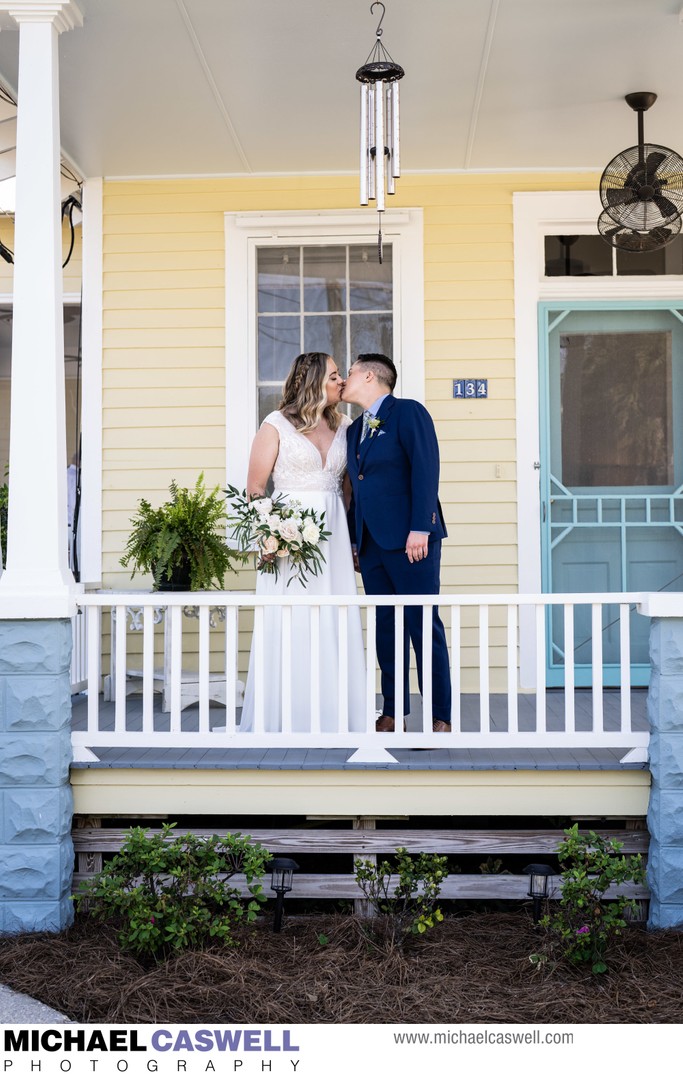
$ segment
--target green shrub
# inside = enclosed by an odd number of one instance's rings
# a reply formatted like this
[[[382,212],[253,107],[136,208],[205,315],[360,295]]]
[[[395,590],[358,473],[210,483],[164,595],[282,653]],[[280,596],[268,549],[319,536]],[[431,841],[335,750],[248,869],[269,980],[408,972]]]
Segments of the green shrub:
[[[270,853],[240,834],[202,838],[192,834],[173,837],[174,824],[167,824],[158,832],[151,835],[141,827],[131,828],[120,850],[93,879],[83,883],[74,899],[79,907],[98,919],[115,923],[120,946],[140,956],[159,959],[177,950],[200,948],[213,941],[234,945],[233,930],[239,922],[253,922],[261,903],[266,900],[261,882]],[[238,872],[244,873],[250,897],[244,898],[228,880]]]
[[[443,913],[436,904],[443,879],[448,875],[447,858],[434,854],[423,853],[412,859],[405,848],[398,847],[396,851],[396,861],[393,866],[386,860],[376,864],[369,860],[357,860],[355,867],[356,881],[377,916],[387,917],[391,940],[401,940],[409,934],[420,935],[443,920]],[[399,880],[392,889],[392,875],[397,876]]]
[[[592,832],[579,834],[578,824],[565,831],[566,837],[558,851],[559,861],[563,864],[561,897],[556,908],[542,919],[540,924],[546,931],[550,949],[573,964],[589,963],[594,974],[607,971],[606,954],[611,943],[627,925],[625,915],[636,910],[636,902],[623,896],[608,900],[603,899],[610,885],[628,882],[641,883],[645,877],[641,857],[620,855],[622,844],[613,839],[607,840]]]

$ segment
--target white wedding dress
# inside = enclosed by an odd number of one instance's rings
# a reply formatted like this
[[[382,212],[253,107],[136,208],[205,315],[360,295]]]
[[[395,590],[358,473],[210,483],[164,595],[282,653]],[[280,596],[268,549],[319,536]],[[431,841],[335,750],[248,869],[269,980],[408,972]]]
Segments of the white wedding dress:
[[[257,595],[357,595],[357,588],[342,491],[347,456],[346,433],[350,420],[344,416],[331,444],[324,465],[319,449],[277,410],[263,420],[278,430],[280,447],[273,474],[274,496],[281,494],[325,515],[324,528],[331,536],[320,545],[325,559],[318,575],[307,575],[305,586],[296,577],[289,582],[291,571],[287,558],[281,561],[278,575],[258,573],[256,591]],[[311,727],[311,629],[309,608],[293,608],[291,640],[291,698],[292,732],[310,731]],[[339,671],[338,666],[339,645],[338,608],[320,608],[319,639],[320,727],[323,732],[340,730],[338,708]],[[282,729],[282,614],[278,608],[266,608],[264,612],[263,692],[265,732]],[[348,608],[348,729],[365,730],[365,661],[359,608]],[[253,731],[255,702],[254,651],[253,646],[239,731]]]

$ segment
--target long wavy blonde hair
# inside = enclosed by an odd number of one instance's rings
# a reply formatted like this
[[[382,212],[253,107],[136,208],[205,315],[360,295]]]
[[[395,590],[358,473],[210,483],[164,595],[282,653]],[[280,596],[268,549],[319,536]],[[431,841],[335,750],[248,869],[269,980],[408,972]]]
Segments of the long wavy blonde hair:
[[[331,356],[321,352],[302,353],[294,360],[283,389],[283,394],[279,409],[303,434],[314,429],[323,417],[332,430],[337,430],[341,421],[341,415],[336,406],[328,404],[325,387],[328,379],[327,364]]]

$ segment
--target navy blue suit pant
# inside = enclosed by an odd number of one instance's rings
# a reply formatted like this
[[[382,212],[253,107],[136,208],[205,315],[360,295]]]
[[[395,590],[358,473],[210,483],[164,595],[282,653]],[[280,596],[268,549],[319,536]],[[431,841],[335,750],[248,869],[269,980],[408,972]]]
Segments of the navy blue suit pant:
[[[404,550],[384,550],[376,543],[366,529],[358,557],[366,595],[414,595],[439,593],[441,540],[429,541],[428,557],[410,564]],[[448,650],[444,626],[436,606],[433,610],[432,631],[432,714],[433,720],[451,721],[451,686]],[[381,687],[384,698],[383,714],[395,717],[395,651],[394,607],[377,607],[376,632],[377,655],[381,673]],[[404,627],[403,694],[405,715],[409,712],[409,659],[411,642],[415,651],[419,688],[422,693],[423,685],[422,640],[423,632],[423,610],[421,606],[411,606],[404,609]]]

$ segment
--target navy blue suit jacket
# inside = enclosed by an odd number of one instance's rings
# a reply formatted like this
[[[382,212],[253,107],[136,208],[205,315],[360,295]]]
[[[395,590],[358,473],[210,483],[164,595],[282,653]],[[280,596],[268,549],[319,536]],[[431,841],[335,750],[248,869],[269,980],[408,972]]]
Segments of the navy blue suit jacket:
[[[427,410],[417,401],[390,396],[382,402],[378,415],[381,424],[371,437],[369,433],[361,444],[362,416],[352,423],[347,433],[348,472],[352,486],[353,496],[348,516],[351,542],[361,548],[365,528],[379,546],[387,550],[404,548],[409,531],[429,532],[431,538],[442,539],[447,534],[438,497],[439,459],[438,443],[432,419]]]

